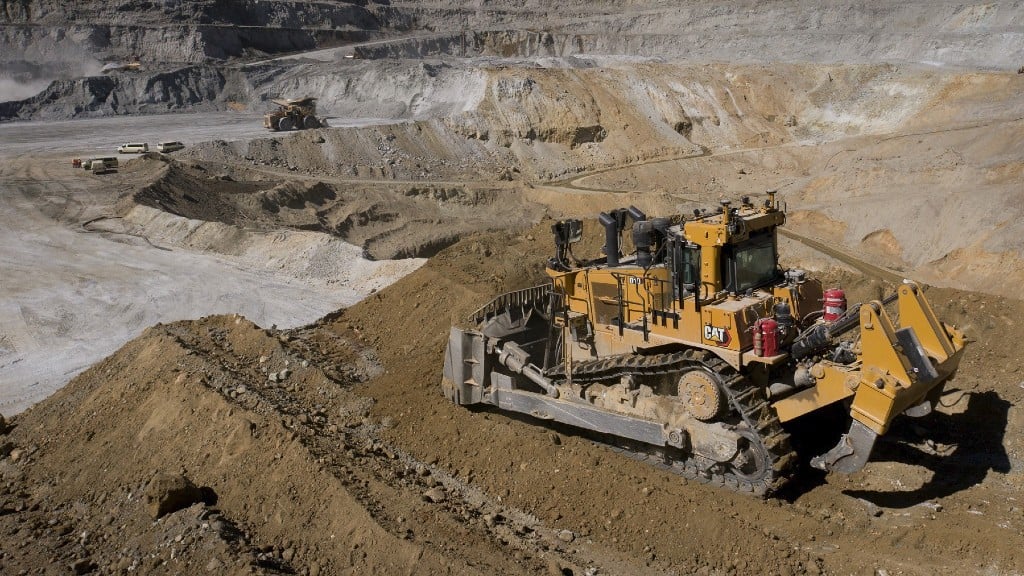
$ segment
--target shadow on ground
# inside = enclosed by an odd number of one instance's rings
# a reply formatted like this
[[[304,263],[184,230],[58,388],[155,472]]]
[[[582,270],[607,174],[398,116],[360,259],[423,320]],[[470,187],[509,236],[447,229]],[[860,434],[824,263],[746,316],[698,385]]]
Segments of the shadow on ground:
[[[1010,461],[1003,445],[1010,404],[993,391],[970,395],[966,411],[958,414],[933,413],[908,425],[906,420],[887,437],[888,441],[877,444],[872,461],[889,461],[924,466],[933,472],[931,479],[918,489],[900,492],[865,490],[845,490],[846,495],[867,500],[881,507],[906,508],[934,499],[951,495],[981,483],[990,472],[1009,473]],[[949,452],[942,452],[941,446],[952,446]],[[928,447],[926,439],[932,441],[937,449]],[[919,436],[922,431],[927,439]]]

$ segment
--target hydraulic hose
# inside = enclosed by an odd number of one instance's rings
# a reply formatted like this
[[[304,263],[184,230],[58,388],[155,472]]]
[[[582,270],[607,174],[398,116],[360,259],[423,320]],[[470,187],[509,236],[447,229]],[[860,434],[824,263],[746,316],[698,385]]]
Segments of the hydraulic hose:
[[[842,318],[830,324],[816,324],[803,331],[791,345],[791,356],[797,360],[813,355],[827,348],[833,344],[836,338],[854,328],[859,326],[859,308],[865,304],[856,304],[847,311]],[[883,306],[895,302],[898,297],[898,293],[893,293],[882,301]]]

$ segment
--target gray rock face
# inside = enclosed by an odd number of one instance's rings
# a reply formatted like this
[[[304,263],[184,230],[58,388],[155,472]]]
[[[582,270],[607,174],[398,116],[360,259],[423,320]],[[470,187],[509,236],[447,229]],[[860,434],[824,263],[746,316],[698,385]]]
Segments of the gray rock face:
[[[366,31],[380,29],[379,16],[360,3],[328,2],[291,3],[286,9],[277,3],[248,0],[227,3],[211,1],[144,3],[134,6],[100,0],[67,3],[44,0],[29,0],[5,5],[0,17],[0,58],[45,62],[65,60],[120,60],[137,58],[142,61],[193,62],[241,56],[253,52],[270,53],[311,49],[323,40],[360,40],[366,38]]]
[[[163,112],[186,108],[200,110],[213,108],[211,103],[222,94],[227,80],[223,71],[210,66],[190,66],[151,74],[122,73],[111,75],[103,75],[67,80],[56,80],[37,95],[23,100],[0,102],[0,121],[19,118],[54,119],[73,117]]]
[[[425,93],[436,98],[441,91],[426,89],[411,102],[381,100],[379,90],[355,94],[365,86],[376,87],[394,59],[477,58],[560,59],[569,66],[593,66],[593,60],[612,55],[686,62],[783,63],[882,63],[977,68],[985,70],[1017,70],[1024,45],[1024,14],[1014,2],[975,3],[984,17],[972,22],[962,17],[972,3],[914,0],[899,4],[840,2],[823,6],[811,2],[763,3],[746,10],[722,10],[715,4],[691,3],[667,8],[652,0],[650,10],[623,10],[622,4],[607,0],[528,9],[511,0],[488,1],[488,8],[436,5],[347,2],[159,2],[116,3],[101,0],[67,3],[45,0],[6,1],[0,11],[0,103],[0,119],[54,119],[125,114],[223,110],[240,103],[262,112],[271,97],[309,93],[320,99],[321,110],[344,109],[353,116],[389,117],[424,112]],[[356,43],[390,36],[394,39],[355,47],[358,62],[374,64],[368,73],[355,63],[330,62],[329,70],[316,70],[299,58],[286,67],[273,64],[230,65],[232,60]],[[596,122],[578,123],[571,133],[535,136],[573,146],[604,140],[607,127]],[[423,65],[424,78],[408,77],[393,85],[422,87],[433,84],[433,76],[446,74],[443,66]],[[587,15],[605,9],[615,14],[613,22]],[[138,60],[140,71],[116,70],[117,66]],[[688,119],[679,119],[677,131],[686,135],[692,127]],[[489,136],[507,147],[513,139],[498,132]],[[454,32],[407,35],[411,28]],[[110,77],[99,76],[105,63],[116,65]],[[849,22],[873,22],[872,26],[849,26]],[[447,113],[442,109],[432,109],[431,116]],[[515,3],[514,19],[506,9]],[[796,116],[783,121],[795,127]],[[332,78],[332,69],[344,70]]]
[[[286,4],[248,0],[227,3],[208,0],[195,2],[113,2],[106,0],[92,0],[70,3],[47,0],[23,0],[0,3],[0,102],[20,100],[46,89],[46,98],[61,98],[71,91],[89,91],[89,86],[46,86],[52,81],[66,81],[99,75],[134,61],[142,64],[142,82],[153,68],[219,62],[236,58],[316,49],[320,45],[364,41],[373,37],[383,27],[377,6],[369,8],[359,2],[298,2]],[[103,111],[105,115],[124,113],[102,107],[108,100],[104,96],[96,105],[87,100],[75,114]],[[170,93],[158,89],[156,95],[170,101],[192,91],[172,89]],[[114,102],[129,103],[145,92],[124,91]],[[24,117],[7,110],[0,119]]]
[[[626,10],[621,4],[596,0],[587,4],[594,8],[603,4],[614,8],[614,19],[577,17],[585,12],[571,2],[555,9],[563,19],[560,24],[535,26],[546,15],[521,8],[513,22],[497,19],[499,1],[491,3],[495,12],[462,10],[441,6],[415,9],[417,25],[443,31],[463,30],[358,47],[357,55],[362,58],[419,58],[444,54],[463,57],[488,56],[535,58],[612,54],[685,60],[689,62],[725,61],[751,63],[803,62],[824,63],[905,63],[1017,70],[1024,37],[1019,32],[1024,15],[1016,2],[951,2],[944,0],[911,0],[897,4],[837,2],[826,5],[806,2],[762,3],[745,10],[722,10],[720,5],[697,2],[671,3],[666,7],[650,1],[648,10]],[[973,10],[985,15],[974,20],[963,17]]]

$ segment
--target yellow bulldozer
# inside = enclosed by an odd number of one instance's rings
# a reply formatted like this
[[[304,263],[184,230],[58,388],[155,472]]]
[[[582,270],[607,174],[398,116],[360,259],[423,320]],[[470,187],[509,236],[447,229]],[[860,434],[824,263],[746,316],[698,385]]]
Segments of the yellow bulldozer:
[[[652,219],[633,206],[599,214],[605,234],[604,255],[592,260],[576,260],[571,248],[582,239],[582,222],[571,218],[553,225],[556,250],[546,267],[548,283],[499,296],[472,315],[472,328],[452,327],[444,359],[442,391],[454,404],[484,404],[595,432],[597,436],[685,477],[760,496],[772,494],[797,472],[798,459],[783,424],[841,402],[848,408],[849,428],[833,448],[810,460],[815,468],[850,473],[861,469],[869,459],[877,437],[886,433],[897,415],[922,416],[929,413],[958,366],[966,342],[962,331],[937,319],[920,286],[906,281],[886,299],[847,306],[841,289],[825,290],[802,270],[784,270],[778,265],[777,230],[786,218],[771,191],[760,205],[723,203],[717,210]],[[623,234],[631,220],[633,252],[622,255]]]
[[[305,97],[294,99],[275,99],[271,101],[279,107],[275,110],[264,115],[264,127],[276,131],[287,131],[299,129],[314,129],[326,126],[325,122],[316,116],[316,98],[310,97]]]

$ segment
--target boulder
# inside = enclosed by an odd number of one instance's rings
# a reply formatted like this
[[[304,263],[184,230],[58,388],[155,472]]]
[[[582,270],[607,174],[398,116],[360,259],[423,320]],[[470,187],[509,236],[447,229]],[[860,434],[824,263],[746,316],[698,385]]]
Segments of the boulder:
[[[144,495],[145,504],[150,515],[155,519],[190,506],[205,500],[203,490],[196,486],[189,480],[179,474],[159,473],[149,482]]]

